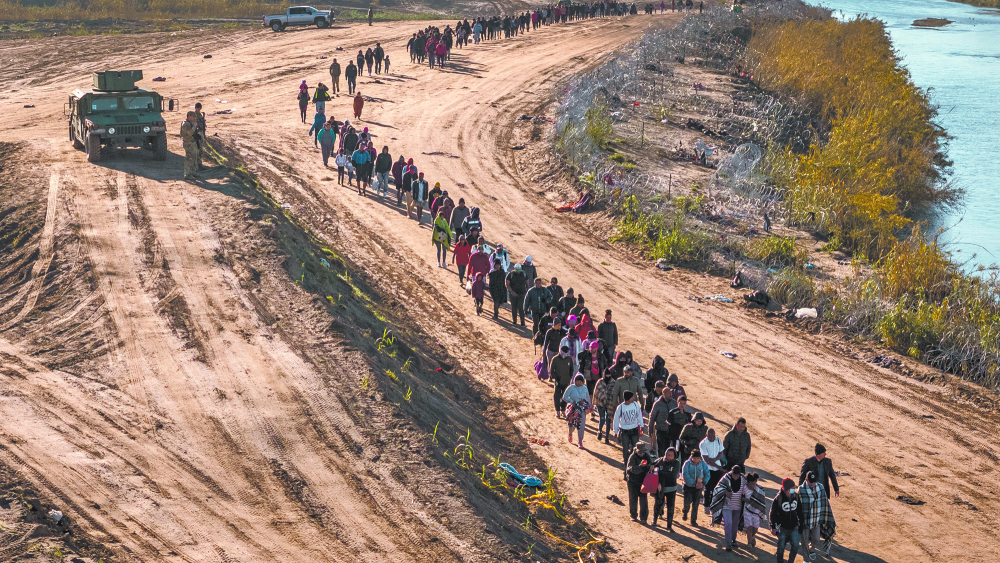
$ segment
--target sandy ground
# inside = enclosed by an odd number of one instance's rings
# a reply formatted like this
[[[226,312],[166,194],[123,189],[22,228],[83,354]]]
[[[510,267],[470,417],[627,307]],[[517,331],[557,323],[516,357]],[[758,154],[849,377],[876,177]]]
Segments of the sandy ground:
[[[536,453],[559,472],[561,489],[591,529],[609,538],[611,560],[735,561],[747,556],[719,550],[720,528],[677,526],[675,535],[629,522],[626,509],[604,499],[613,494],[625,499],[618,448],[595,443],[591,429],[585,451],[564,443],[565,427],[552,414],[551,389],[529,373],[534,354],[525,332],[474,314],[454,272],[436,268],[427,220],[419,226],[391,203],[338,186],[307,138],[294,101],[299,80],[326,81],[327,57],[347,57],[378,39],[388,46],[394,74],[359,82],[367,101],[363,121],[394,154],[413,157],[427,178],[482,209],[488,240],[508,246],[517,258],[532,254],[541,272],[586,295],[591,311],[614,308],[622,343],[644,365],[661,353],[713,427],[724,432],[739,415],[747,417],[755,448],[748,464],[764,476],[770,497],[781,477],[793,476],[818,440],[826,445],[841,477],[841,497],[832,502],[839,526],[834,561],[986,561],[997,541],[997,414],[974,404],[979,395],[922,369],[923,381],[864,363],[873,354],[826,333],[811,334],[732,305],[688,299],[728,290],[725,281],[683,271],[664,272],[594,237],[599,218],[555,215],[539,179],[560,177],[555,157],[518,158],[511,147],[525,140],[516,118],[545,112],[568,78],[653,25],[670,25],[672,17],[639,18],[576,23],[457,52],[444,71],[411,65],[402,46],[416,25],[346,26],[333,30],[107,38],[57,38],[4,45],[0,115],[4,141],[25,141],[38,159],[27,164],[46,209],[37,265],[3,309],[21,310],[1,327],[0,459],[24,472],[31,482],[70,505],[85,530],[114,545],[120,555],[145,561],[466,560],[501,558],[482,538],[457,536],[384,466],[361,460],[348,445],[366,421],[348,418],[335,386],[307,350],[325,346],[333,363],[363,362],[319,337],[296,343],[275,336],[235,269],[217,256],[220,241],[243,227],[239,215],[220,221],[227,195],[218,172],[199,183],[181,183],[180,114],[168,117],[172,156],[164,163],[118,157],[94,167],[69,144],[61,111],[68,91],[90,83],[89,72],[106,68],[142,68],[147,77],[165,76],[156,89],[189,105],[206,102],[210,133],[237,147],[254,170],[286,179],[273,194],[357,264],[475,378],[507,401],[508,413],[523,433],[551,441]],[[91,280],[44,324],[28,322],[52,274],[46,266],[66,231],[78,233]],[[94,332],[114,332],[120,345],[93,358],[69,357],[54,367],[53,351],[35,345],[60,330],[60,323],[74,328],[64,344],[87,342]],[[349,116],[350,99],[342,96],[327,106],[339,120]],[[773,540],[765,533],[757,557],[773,558]],[[169,262],[169,282],[156,270],[160,259]],[[680,323],[694,332],[681,335],[666,328]]]

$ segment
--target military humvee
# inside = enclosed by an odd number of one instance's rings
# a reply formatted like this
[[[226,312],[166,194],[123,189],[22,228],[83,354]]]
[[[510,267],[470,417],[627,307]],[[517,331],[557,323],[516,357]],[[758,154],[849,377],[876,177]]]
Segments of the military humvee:
[[[138,88],[135,83],[142,79],[142,71],[107,71],[94,73],[94,88],[86,90],[76,89],[70,96],[63,113],[69,117],[69,138],[77,149],[85,149],[90,162],[100,161],[103,148],[141,147],[152,152],[155,160],[165,160],[167,151],[165,122],[161,114],[164,110],[174,111],[175,100],[166,100],[168,108],[164,108],[165,99],[155,92]]]

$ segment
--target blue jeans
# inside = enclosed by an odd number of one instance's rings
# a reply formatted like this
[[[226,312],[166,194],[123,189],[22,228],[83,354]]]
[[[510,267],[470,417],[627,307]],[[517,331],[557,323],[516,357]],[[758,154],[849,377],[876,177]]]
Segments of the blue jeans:
[[[777,541],[777,550],[776,555],[778,563],[784,563],[784,556],[785,544],[790,542],[791,546],[789,550],[789,557],[788,562],[793,563],[798,552],[798,546],[800,542],[800,536],[797,528],[787,529],[779,526]]]
[[[389,183],[389,172],[376,172],[377,182],[377,190],[381,193],[382,197],[385,197]]]
[[[596,406],[599,418],[599,422],[598,431],[600,433],[603,427],[606,432],[610,434],[611,430],[612,420],[612,416],[609,416],[607,407],[603,406]]]

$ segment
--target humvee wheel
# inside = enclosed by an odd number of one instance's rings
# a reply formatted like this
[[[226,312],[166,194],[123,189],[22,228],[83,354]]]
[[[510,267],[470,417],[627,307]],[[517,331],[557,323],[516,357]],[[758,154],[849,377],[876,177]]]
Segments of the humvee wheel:
[[[94,163],[98,162],[101,158],[101,154],[102,148],[99,135],[88,134],[86,141],[86,149],[88,160],[89,162]]]
[[[84,144],[77,139],[74,131],[72,125],[69,128],[69,137],[73,144],[74,148],[78,150],[85,148]]]
[[[153,159],[161,161],[166,160],[167,154],[167,139],[166,132],[159,132],[153,142]]]

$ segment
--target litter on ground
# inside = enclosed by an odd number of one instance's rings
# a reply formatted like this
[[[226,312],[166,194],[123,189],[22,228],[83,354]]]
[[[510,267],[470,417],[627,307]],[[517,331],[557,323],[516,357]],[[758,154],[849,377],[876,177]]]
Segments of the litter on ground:
[[[712,300],[723,303],[734,303],[733,299],[730,298],[722,294],[714,294],[716,295],[706,296],[705,299]]]
[[[737,356],[735,353],[727,351],[720,351],[719,354],[731,359],[735,359]]]
[[[795,317],[798,318],[818,318],[818,311],[814,308],[801,308],[796,310]]]

